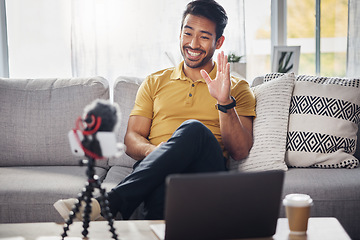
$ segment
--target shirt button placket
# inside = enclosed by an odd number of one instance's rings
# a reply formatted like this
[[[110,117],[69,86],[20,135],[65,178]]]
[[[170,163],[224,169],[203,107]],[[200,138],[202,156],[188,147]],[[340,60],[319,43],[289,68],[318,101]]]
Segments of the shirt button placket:
[[[192,104],[193,100],[194,90],[195,85],[196,84],[192,83],[191,84],[190,90],[188,95],[188,99],[187,103]]]

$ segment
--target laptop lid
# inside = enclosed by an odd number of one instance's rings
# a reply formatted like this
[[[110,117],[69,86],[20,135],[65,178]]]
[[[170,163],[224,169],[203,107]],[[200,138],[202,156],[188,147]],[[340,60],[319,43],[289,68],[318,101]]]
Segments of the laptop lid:
[[[165,239],[169,240],[180,239],[224,239],[266,237],[271,236],[275,234],[281,199],[284,171],[268,171],[266,172],[230,173],[230,172],[172,175],[167,178],[167,182],[165,216],[166,225],[165,232]]]

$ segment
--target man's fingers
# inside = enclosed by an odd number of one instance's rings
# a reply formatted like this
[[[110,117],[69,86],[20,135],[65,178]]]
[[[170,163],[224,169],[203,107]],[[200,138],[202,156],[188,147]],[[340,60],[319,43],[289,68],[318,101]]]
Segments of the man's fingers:
[[[230,63],[227,63],[226,66],[226,72],[227,76],[230,76]]]
[[[217,57],[218,67],[218,72],[220,72],[224,73],[227,69],[227,65],[228,61],[227,58],[227,54],[226,56],[222,50],[221,53],[219,53]]]
[[[200,72],[201,75],[207,84],[209,84],[212,80],[207,72],[206,72],[203,68]]]
[[[222,72],[222,62],[221,53],[219,53],[217,57],[218,67],[218,72]]]

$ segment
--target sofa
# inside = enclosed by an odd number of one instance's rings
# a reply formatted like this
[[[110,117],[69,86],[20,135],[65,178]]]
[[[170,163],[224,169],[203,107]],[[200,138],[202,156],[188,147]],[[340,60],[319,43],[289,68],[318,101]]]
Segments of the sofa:
[[[79,158],[71,154],[70,147],[67,136],[68,131],[74,128],[76,118],[83,114],[83,108],[95,99],[110,99],[110,90],[113,90],[113,101],[119,104],[122,117],[117,141],[123,141],[127,125],[128,117],[133,106],[136,93],[139,86],[143,79],[131,77],[119,77],[111,87],[103,77],[91,77],[89,78],[54,79],[0,79],[0,216],[0,223],[41,222],[62,222],[63,220],[53,207],[53,203],[59,199],[75,197],[81,192],[86,181],[85,167],[79,166]],[[319,217],[336,217],[353,239],[360,239],[360,168],[349,169],[341,168],[328,169],[300,167],[287,167],[283,189],[283,196],[290,193],[307,193],[315,200],[310,216]],[[132,171],[132,167],[135,161],[125,154],[117,157],[96,161],[95,171],[102,181],[102,186],[109,190],[113,187]],[[358,130],[355,156],[360,160],[360,135]],[[231,164],[231,171],[239,171],[241,162]],[[133,214],[132,219],[142,219],[141,211],[137,211]],[[255,81],[258,86],[265,85],[263,77]],[[280,218],[285,216],[283,206],[280,212]],[[284,156],[278,160],[284,162]],[[260,138],[254,140],[254,145]],[[269,151],[266,156],[273,154]]]

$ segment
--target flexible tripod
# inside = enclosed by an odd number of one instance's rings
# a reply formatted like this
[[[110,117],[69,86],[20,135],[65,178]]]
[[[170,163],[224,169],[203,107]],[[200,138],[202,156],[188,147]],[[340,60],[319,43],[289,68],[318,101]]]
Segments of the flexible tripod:
[[[69,219],[66,222],[63,229],[64,231],[61,236],[63,240],[67,236],[67,232],[70,226],[73,222],[73,220],[78,212],[81,206],[81,202],[85,201],[86,205],[84,209],[83,216],[83,229],[82,234],[85,240],[87,238],[89,225],[90,221],[91,205],[91,199],[93,196],[94,189],[97,188],[100,190],[101,195],[99,199],[101,210],[104,217],[107,220],[110,227],[110,231],[113,239],[118,240],[118,236],[115,231],[116,231],[113,225],[113,220],[112,215],[109,208],[109,203],[107,199],[107,194],[105,189],[101,187],[101,183],[98,177],[95,173],[94,167],[95,159],[88,156],[88,160],[80,160],[80,165],[82,166],[87,163],[87,169],[86,173],[88,177],[88,181],[85,187],[77,199],[78,201],[74,206],[72,210],[69,215]]]

